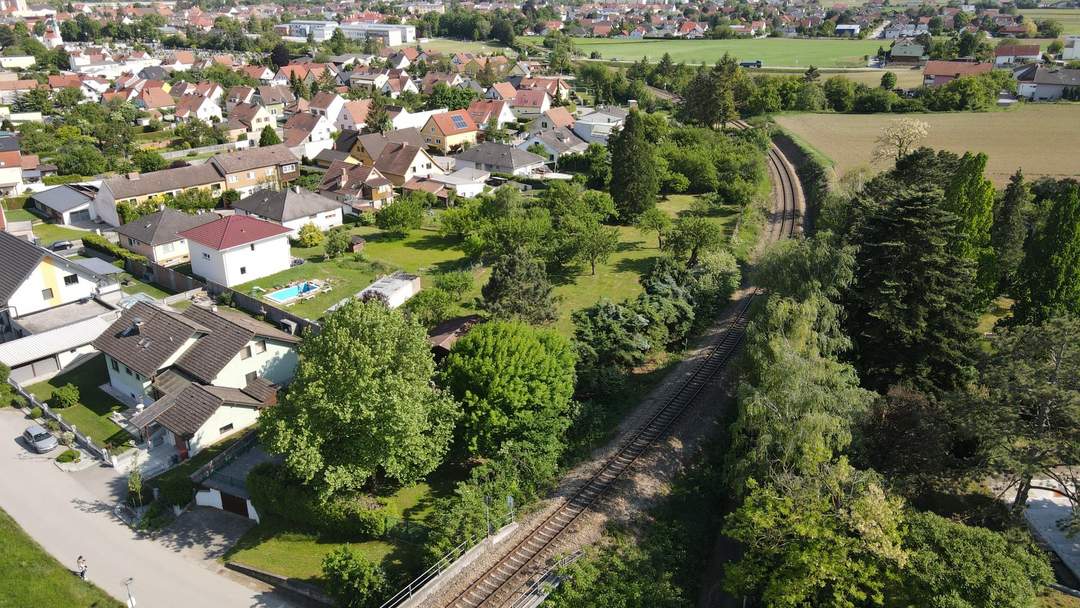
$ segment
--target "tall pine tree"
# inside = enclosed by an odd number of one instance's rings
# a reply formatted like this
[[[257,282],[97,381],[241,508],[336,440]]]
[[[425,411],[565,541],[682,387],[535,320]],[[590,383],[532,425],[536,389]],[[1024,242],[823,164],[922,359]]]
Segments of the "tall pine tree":
[[[611,156],[612,173],[610,191],[618,210],[618,215],[624,221],[633,222],[640,213],[655,206],[657,194],[659,190],[659,178],[656,156],[654,150],[655,142],[648,141],[645,135],[646,127],[644,117],[636,110],[631,110],[621,130],[610,138],[609,145]]]
[[[988,158],[982,153],[965,153],[945,190],[945,209],[957,217],[960,237],[954,244],[959,255],[976,265],[976,284],[979,290],[977,300],[973,303],[978,307],[984,307],[996,293],[997,283],[991,237],[995,191],[990,181],[983,176]]]
[[[1013,309],[1013,320],[1018,323],[1036,324],[1058,315],[1080,313],[1080,185],[1073,181],[1062,181],[1057,189],[1045,220],[1037,232],[1029,241],[1025,249],[1025,256],[1021,267],[1016,304]]]
[[[845,297],[846,329],[853,342],[852,354],[865,385],[880,391],[900,382],[910,382],[922,391],[953,391],[964,384],[973,360],[976,317],[971,305],[975,292],[973,265],[957,253],[953,245],[960,237],[955,216],[944,210],[942,190],[928,184],[910,187],[897,186],[889,197],[872,208],[854,237],[860,248],[856,256],[855,278]]]
[[[1024,243],[1027,235],[1026,216],[1033,197],[1020,169],[1012,176],[1003,196],[995,210],[994,223],[991,229],[991,244],[994,251],[996,270],[995,274],[1002,290],[1011,291],[1016,281],[1016,274],[1024,256]]]

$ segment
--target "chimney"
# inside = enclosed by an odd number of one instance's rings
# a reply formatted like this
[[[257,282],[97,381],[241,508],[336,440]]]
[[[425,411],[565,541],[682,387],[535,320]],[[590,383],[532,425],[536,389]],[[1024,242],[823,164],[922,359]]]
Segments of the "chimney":
[[[340,187],[344,187],[348,182],[348,172],[347,168],[343,167],[341,168]]]

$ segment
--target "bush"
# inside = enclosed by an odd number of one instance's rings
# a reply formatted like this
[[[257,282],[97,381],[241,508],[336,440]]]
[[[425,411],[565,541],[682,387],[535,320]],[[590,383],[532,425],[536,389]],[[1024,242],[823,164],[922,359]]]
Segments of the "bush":
[[[72,449],[67,449],[61,453],[56,457],[56,461],[62,463],[76,463],[81,461],[81,454],[78,450]]]
[[[322,568],[328,590],[342,608],[364,608],[377,606],[388,587],[385,573],[381,567],[356,554],[346,545],[335,550],[326,555],[322,563]]]
[[[35,406],[30,409],[29,413],[29,417],[33,419],[38,419],[42,417],[43,413],[42,408]]]
[[[53,395],[53,404],[55,407],[64,408],[70,407],[79,403],[80,395],[79,389],[73,383],[69,383],[54,390]]]
[[[323,234],[316,225],[312,223],[308,223],[301,227],[298,233],[297,243],[301,247],[308,248],[315,247],[323,243],[324,238]]]
[[[106,253],[126,261],[145,263],[147,258],[123,248],[113,243],[104,237],[100,235],[88,232],[83,235],[81,239],[85,247]]]
[[[61,444],[67,447],[71,447],[75,445],[75,436],[73,432],[69,431],[65,431],[60,434],[59,441]]]
[[[42,182],[47,186],[54,186],[67,184],[77,182],[87,181],[92,178],[80,175],[53,175],[42,178]]]
[[[51,419],[47,419],[44,425],[47,430],[54,432],[58,432],[61,428],[59,422],[55,420]]]
[[[376,215],[375,213],[363,212],[357,215],[358,223],[362,226],[371,226],[375,225],[376,219],[375,220]]]

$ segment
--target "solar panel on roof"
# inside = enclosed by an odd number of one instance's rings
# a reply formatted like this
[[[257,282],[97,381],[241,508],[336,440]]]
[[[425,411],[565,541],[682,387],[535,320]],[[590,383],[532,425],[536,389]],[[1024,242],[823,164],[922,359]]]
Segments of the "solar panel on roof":
[[[466,128],[466,123],[463,117],[459,115],[455,115],[451,117],[455,128],[462,129]]]

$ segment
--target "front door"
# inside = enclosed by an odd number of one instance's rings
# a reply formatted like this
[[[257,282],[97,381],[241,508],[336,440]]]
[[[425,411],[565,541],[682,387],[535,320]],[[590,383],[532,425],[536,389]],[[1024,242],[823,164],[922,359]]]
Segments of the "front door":
[[[245,499],[224,492],[220,492],[222,505],[223,510],[240,515],[244,517],[248,517],[247,503]]]
[[[175,441],[174,445],[175,445],[178,455],[180,461],[188,460],[189,455],[188,444],[186,440],[177,435],[174,435]]]

